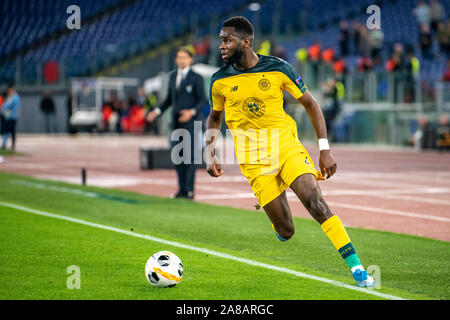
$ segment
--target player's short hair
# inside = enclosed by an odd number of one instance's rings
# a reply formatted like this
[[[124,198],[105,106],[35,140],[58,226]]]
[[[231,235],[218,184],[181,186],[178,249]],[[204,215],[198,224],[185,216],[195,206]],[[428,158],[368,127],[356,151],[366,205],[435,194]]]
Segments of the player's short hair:
[[[179,51],[187,53],[192,59],[194,56],[194,51],[189,48],[185,46],[183,46],[178,48],[177,53],[177,55]]]
[[[223,22],[222,27],[233,27],[235,28],[235,32],[242,34],[244,36],[249,38],[253,40],[254,36],[254,30],[253,26],[250,21],[246,18],[242,16],[235,16],[229,18],[225,21]]]

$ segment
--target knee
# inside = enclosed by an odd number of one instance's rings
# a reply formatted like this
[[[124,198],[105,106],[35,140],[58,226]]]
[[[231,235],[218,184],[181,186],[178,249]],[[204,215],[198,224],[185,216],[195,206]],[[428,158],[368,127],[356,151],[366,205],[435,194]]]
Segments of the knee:
[[[330,217],[331,217],[332,213],[323,198],[319,196],[310,196],[305,202],[305,206],[306,208],[315,219],[320,222],[324,221]]]

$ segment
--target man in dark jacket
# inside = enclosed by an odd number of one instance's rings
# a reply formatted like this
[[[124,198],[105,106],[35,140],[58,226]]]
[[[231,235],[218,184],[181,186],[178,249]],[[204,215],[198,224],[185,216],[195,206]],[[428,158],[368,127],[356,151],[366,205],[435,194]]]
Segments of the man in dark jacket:
[[[55,105],[50,93],[48,91],[44,93],[44,94],[40,104],[41,111],[43,112],[45,119],[45,127],[46,133],[55,132],[56,132],[55,108]]]
[[[205,95],[203,79],[200,75],[192,71],[191,66],[193,62],[193,53],[185,47],[180,47],[177,52],[176,57],[177,70],[172,71],[169,77],[169,87],[167,97],[159,107],[154,109],[148,113],[146,117],[147,121],[151,123],[161,114],[172,105],[172,130],[183,129],[187,130],[190,141],[182,141],[184,146],[190,146],[190,159],[183,158],[183,153],[189,151],[182,149],[179,155],[183,159],[180,164],[174,163],[178,177],[179,191],[173,196],[176,198],[184,198],[193,199],[194,195],[195,166],[194,157],[196,143],[195,142],[194,122],[201,119],[201,109],[208,103]],[[171,142],[173,151],[180,141]],[[187,137],[182,135],[181,138],[184,139]]]

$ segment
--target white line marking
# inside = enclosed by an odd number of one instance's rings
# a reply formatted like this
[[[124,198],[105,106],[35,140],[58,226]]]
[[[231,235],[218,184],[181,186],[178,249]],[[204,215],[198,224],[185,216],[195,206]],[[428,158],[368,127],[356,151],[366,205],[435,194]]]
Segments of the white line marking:
[[[6,207],[42,216],[68,221],[79,224],[90,226],[96,228],[110,231],[148,240],[159,243],[208,254],[222,258],[239,262],[292,275],[303,278],[314,280],[343,288],[364,293],[386,299],[395,300],[405,300],[404,298],[392,295],[382,293],[365,288],[361,288],[333,280],[304,273],[297,271],[252,260],[235,256],[229,254],[207,249],[184,244],[182,243],[163,239],[148,235],[133,232],[117,228],[95,223],[80,219],[51,213],[1,201],[0,200],[0,205]]]
[[[365,206],[348,204],[331,201],[327,201],[328,205],[344,208],[350,209],[354,209],[364,211],[394,215],[398,215],[416,218],[426,219],[446,222],[450,222],[450,218],[441,217],[429,215],[412,213],[408,212],[401,211],[388,209],[374,208]]]
[[[407,217],[426,219],[446,222],[450,222],[450,218],[436,216],[416,213],[412,213],[403,211],[387,209],[383,208],[375,208],[366,206],[346,204],[338,202],[332,201],[327,200],[327,203],[333,206],[338,206],[344,208],[353,209],[378,213],[385,214],[406,216]],[[256,198],[253,193],[237,193],[235,194],[216,194],[196,195],[194,200],[202,200],[225,199],[241,199]],[[288,199],[293,198],[297,199],[297,197],[294,193],[290,191],[286,193]]]

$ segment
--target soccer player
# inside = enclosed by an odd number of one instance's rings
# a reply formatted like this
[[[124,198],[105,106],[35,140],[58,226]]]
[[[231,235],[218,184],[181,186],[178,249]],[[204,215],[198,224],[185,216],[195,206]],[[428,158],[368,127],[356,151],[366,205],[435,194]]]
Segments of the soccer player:
[[[220,50],[222,59],[227,63],[211,77],[210,100],[211,111],[206,124],[207,133],[220,128],[224,111],[226,123],[232,134],[235,141],[235,150],[242,173],[246,176],[255,195],[271,221],[278,240],[286,241],[294,235],[294,225],[285,190],[290,186],[311,215],[321,226],[323,230],[348,265],[358,286],[363,287],[374,287],[374,281],[363,268],[353,245],[339,217],[331,211],[324,199],[317,181],[330,178],[336,171],[337,164],[330,151],[324,118],[319,105],[304,84],[302,79],[289,63],[276,57],[256,54],[253,49],[254,30],[252,25],[245,17],[231,17],[224,22],[219,36],[221,40]],[[312,159],[298,139],[296,122],[283,110],[283,91],[287,91],[304,106],[317,134],[320,152],[319,165],[320,171],[315,169]],[[214,148],[218,135],[213,135],[207,142],[207,149],[211,156],[207,162],[207,172],[215,178],[224,174],[221,163],[214,153]]]

